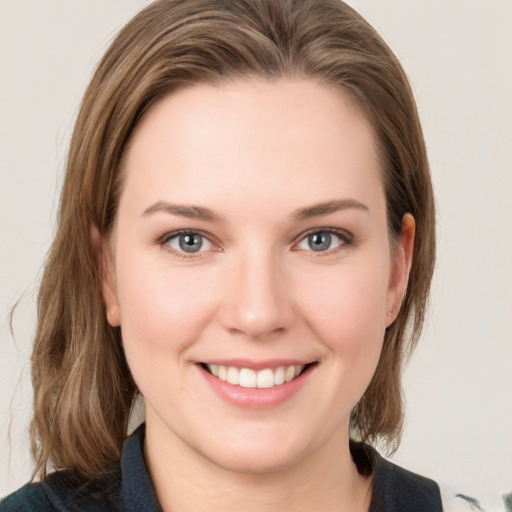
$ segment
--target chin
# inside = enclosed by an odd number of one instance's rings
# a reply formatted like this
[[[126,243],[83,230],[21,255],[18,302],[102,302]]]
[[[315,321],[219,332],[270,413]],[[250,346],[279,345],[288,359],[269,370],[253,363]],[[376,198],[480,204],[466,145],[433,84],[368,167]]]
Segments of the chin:
[[[210,459],[211,462],[227,471],[250,475],[266,475],[279,472],[290,468],[297,464],[307,456],[299,450],[276,450],[274,446],[262,447],[258,445],[257,447],[250,446],[225,450],[219,454],[211,454]]]
[[[258,475],[270,474],[289,469],[300,464],[319,448],[320,442],[309,437],[303,432],[291,432],[289,428],[279,428],[273,425],[273,428],[264,427],[248,429],[244,431],[227,433],[221,442],[207,443],[205,450],[199,449],[208,460],[217,466],[231,472]]]

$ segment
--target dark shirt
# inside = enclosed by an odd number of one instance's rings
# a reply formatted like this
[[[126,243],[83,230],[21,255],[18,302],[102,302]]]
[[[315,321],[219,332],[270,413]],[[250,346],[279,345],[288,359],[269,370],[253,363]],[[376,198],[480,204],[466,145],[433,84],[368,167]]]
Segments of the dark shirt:
[[[42,482],[26,485],[0,502],[0,512],[105,512],[109,511],[130,512],[161,512],[143,456],[143,445],[146,426],[142,425],[125,441],[119,467],[106,482],[82,484],[76,480],[66,471],[55,472]],[[359,472],[364,475],[373,474],[372,498],[370,512],[442,512],[441,498],[438,485],[433,481],[405,470],[384,459],[371,447],[362,443],[351,443],[351,453]]]

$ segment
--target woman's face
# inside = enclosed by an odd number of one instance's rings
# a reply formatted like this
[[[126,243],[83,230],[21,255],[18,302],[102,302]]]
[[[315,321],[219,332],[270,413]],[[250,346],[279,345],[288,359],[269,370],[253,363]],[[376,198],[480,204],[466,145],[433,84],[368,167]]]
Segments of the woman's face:
[[[371,125],[341,92],[309,80],[282,80],[276,82],[256,81],[194,86],[171,94],[152,108],[137,128],[127,156],[126,173],[112,238],[112,265],[103,285],[109,323],[121,326],[126,358],[147,406],[147,431],[159,444],[232,470],[263,472],[289,467],[347,440],[350,412],[369,385],[380,355],[385,329],[398,309],[407,276],[414,226],[406,220],[397,250],[390,248],[380,164]]]

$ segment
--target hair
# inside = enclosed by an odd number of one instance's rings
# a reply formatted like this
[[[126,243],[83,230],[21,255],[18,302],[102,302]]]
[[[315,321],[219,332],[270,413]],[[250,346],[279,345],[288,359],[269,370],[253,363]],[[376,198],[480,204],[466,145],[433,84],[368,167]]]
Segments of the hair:
[[[149,108],[169,93],[191,85],[254,77],[275,80],[282,78],[305,78],[336,87],[351,98],[372,124],[380,148],[390,239],[397,239],[404,214],[411,213],[416,221],[414,256],[407,289],[396,320],[386,330],[381,356],[372,381],[352,413],[351,423],[364,441],[381,443],[391,451],[397,448],[403,425],[402,370],[420,335],[425,315],[435,257],[435,217],[433,193],[424,141],[413,95],[398,60],[377,33],[359,14],[339,0],[158,0],[141,11],[119,33],[102,58],[85,93],[71,139],[58,216],[57,232],[46,261],[38,298],[38,321],[32,358],[32,376],[34,391],[34,412],[31,428],[32,450],[36,465],[34,473],[44,478],[50,469],[64,468],[92,480],[106,475],[118,457],[127,432],[131,410],[138,392],[124,356],[120,329],[109,326],[101,291],[101,267],[91,234],[93,227],[108,240],[116,214],[123,178],[123,163],[134,129]]]

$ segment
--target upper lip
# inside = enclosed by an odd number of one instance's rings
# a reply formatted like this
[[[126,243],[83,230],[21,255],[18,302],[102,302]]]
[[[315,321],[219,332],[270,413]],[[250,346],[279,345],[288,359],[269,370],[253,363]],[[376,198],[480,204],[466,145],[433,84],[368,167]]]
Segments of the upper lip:
[[[202,364],[251,369],[256,371],[269,368],[274,369],[280,367],[307,365],[316,362],[312,360],[286,359],[271,359],[255,361],[256,360],[238,359],[229,358],[231,359],[210,359],[199,362]]]

